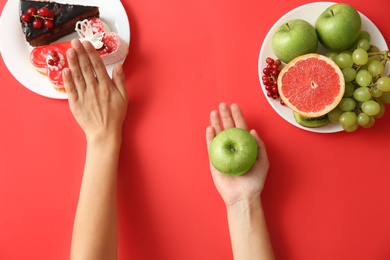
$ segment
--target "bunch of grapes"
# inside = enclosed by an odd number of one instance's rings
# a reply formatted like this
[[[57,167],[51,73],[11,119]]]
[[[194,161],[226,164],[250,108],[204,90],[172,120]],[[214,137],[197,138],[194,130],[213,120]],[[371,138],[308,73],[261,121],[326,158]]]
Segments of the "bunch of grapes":
[[[351,50],[338,53],[331,52],[327,54],[340,68],[344,76],[345,84],[345,94],[337,107],[328,114],[330,121],[335,122],[339,122],[345,131],[352,132],[360,127],[369,128],[373,126],[376,119],[382,117],[385,112],[385,108],[384,104],[390,104],[390,75],[383,75],[387,63],[390,59],[388,50],[381,51],[375,46],[370,43],[370,34],[363,30],[357,43]]]
[[[267,96],[272,99],[276,100],[280,99],[280,96],[278,91],[277,78],[280,72],[281,62],[279,59],[274,59],[270,57],[269,56],[266,60],[267,65],[263,70],[263,72],[262,81],[264,85],[267,92]],[[284,105],[284,101],[280,100],[280,104]]]

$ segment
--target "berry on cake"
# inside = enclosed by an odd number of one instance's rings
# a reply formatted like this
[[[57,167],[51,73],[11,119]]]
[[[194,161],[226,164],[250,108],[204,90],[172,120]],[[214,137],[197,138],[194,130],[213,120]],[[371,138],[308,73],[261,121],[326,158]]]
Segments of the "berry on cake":
[[[100,16],[99,7],[95,6],[91,6],[70,4],[63,4],[52,1],[44,1],[20,0],[20,7],[19,9],[21,26],[27,42],[33,47],[46,45],[58,40],[61,38],[74,32],[75,25],[78,21],[86,19]]]
[[[105,65],[109,65],[124,60],[128,53],[128,44],[121,39],[116,33],[110,31],[109,27],[99,18],[92,18],[79,21],[77,22],[74,29],[77,33],[81,41],[90,41],[101,57]],[[66,52],[71,46],[70,42],[59,42],[33,48],[30,55],[31,62],[39,72],[48,76],[49,80],[53,83],[54,87],[57,91],[64,92],[64,90],[62,75],[62,70],[68,66],[66,58]]]

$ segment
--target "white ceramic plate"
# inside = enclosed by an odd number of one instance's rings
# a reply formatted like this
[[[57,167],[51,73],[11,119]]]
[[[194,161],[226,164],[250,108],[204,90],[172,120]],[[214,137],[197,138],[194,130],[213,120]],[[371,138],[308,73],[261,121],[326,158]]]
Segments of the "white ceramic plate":
[[[330,123],[322,127],[316,128],[307,128],[295,122],[292,111],[288,107],[280,105],[279,100],[273,100],[268,97],[264,86],[262,82],[262,72],[264,67],[266,67],[266,58],[269,57],[276,58],[276,57],[272,49],[272,37],[275,31],[284,23],[292,19],[296,19],[298,18],[306,20],[314,26],[315,22],[320,14],[328,7],[335,3],[331,2],[317,2],[300,6],[287,13],[276,22],[269,31],[265,38],[261,48],[258,63],[258,71],[260,83],[265,96],[274,110],[284,119],[295,126],[302,129],[309,131],[321,133],[330,133],[344,131],[339,123]],[[367,17],[360,13],[362,20],[362,29],[368,31],[371,36],[371,43],[377,46],[381,50],[387,50],[388,48],[385,40],[381,33],[378,29]],[[325,48],[319,44],[318,53],[326,54]],[[387,66],[386,71],[390,71],[389,66]]]
[[[22,31],[19,18],[19,1],[15,0],[8,0],[2,12],[0,23],[0,33],[1,37],[0,44],[0,50],[7,68],[20,83],[27,88],[36,93],[47,97],[59,99],[67,99],[67,94],[56,91],[47,77],[39,73],[30,62],[29,58],[32,47],[26,42],[25,37]],[[100,11],[100,18],[109,26],[111,30],[119,35],[125,42],[130,43],[130,27],[128,17],[120,0],[56,0],[57,2],[62,3],[88,5],[98,6]],[[67,41],[78,37],[77,32],[62,38],[57,41]],[[114,65],[108,65],[107,70],[111,76]]]

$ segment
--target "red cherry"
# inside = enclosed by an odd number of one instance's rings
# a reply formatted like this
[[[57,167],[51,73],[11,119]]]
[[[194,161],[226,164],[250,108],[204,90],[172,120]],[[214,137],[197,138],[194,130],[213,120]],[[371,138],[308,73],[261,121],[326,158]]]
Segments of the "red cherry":
[[[30,21],[31,17],[29,14],[23,14],[21,17],[22,21],[26,22],[27,23]]]
[[[37,12],[37,14],[43,17],[45,17],[49,14],[49,10],[47,8],[44,7],[40,8]]]
[[[46,28],[50,28],[49,29],[53,27],[53,21],[51,20],[45,20],[45,23],[44,24]]]
[[[50,59],[47,61],[48,65],[53,66],[54,66],[55,63],[53,59]]]
[[[29,7],[31,8],[28,8],[27,13],[31,16],[36,15],[37,14],[37,10],[33,7]]]
[[[39,29],[42,27],[43,24],[42,21],[43,20],[37,19],[35,21],[34,19],[33,26],[34,28]]]

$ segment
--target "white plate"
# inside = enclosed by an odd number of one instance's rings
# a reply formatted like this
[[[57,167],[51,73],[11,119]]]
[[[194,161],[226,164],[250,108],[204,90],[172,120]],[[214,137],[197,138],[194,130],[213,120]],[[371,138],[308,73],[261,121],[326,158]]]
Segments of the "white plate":
[[[295,126],[308,131],[323,133],[330,133],[344,131],[339,123],[330,123],[322,127],[316,128],[307,128],[295,122],[292,111],[288,107],[280,105],[279,100],[273,100],[268,97],[264,86],[262,82],[262,72],[264,67],[266,67],[266,58],[269,57],[276,58],[276,57],[272,49],[272,37],[275,31],[284,23],[292,19],[296,19],[298,18],[306,20],[314,26],[315,22],[320,14],[328,7],[335,3],[331,2],[317,2],[300,6],[287,13],[276,22],[269,31],[265,38],[261,48],[258,63],[258,71],[260,83],[265,96],[274,110],[284,119]],[[362,20],[362,29],[368,31],[371,36],[371,43],[377,46],[381,50],[387,50],[388,48],[385,40],[381,33],[375,25],[367,17],[360,13]],[[325,48],[319,44],[318,53],[326,54]],[[385,71],[389,71],[389,66],[387,66]]]
[[[25,87],[36,93],[47,97],[59,99],[67,99],[67,94],[56,91],[47,77],[38,73],[31,63],[29,59],[32,48],[26,41],[21,28],[19,17],[19,0],[8,0],[2,12],[0,23],[0,35],[2,35],[0,42],[0,50],[6,66],[16,79]],[[120,0],[56,0],[56,2],[62,3],[88,5],[98,6],[100,11],[100,18],[109,26],[111,30],[119,35],[126,43],[130,44],[130,30],[129,21],[125,10]],[[62,38],[57,41],[68,41],[74,38],[78,38],[77,32]],[[111,76],[114,65],[107,65],[107,70]]]

